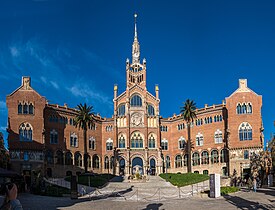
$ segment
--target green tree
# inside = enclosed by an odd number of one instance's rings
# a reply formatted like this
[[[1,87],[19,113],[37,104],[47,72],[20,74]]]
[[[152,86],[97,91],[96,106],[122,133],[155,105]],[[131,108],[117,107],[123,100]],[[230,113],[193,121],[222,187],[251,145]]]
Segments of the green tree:
[[[84,163],[85,173],[87,173],[88,169],[88,161],[87,144],[87,128],[94,124],[94,121],[92,116],[93,114],[93,106],[87,106],[87,104],[85,102],[83,106],[81,103],[78,105],[77,106],[77,114],[75,118],[75,126],[82,129],[83,130],[84,146]]]
[[[187,125],[188,136],[187,145],[187,153],[188,157],[187,162],[187,169],[189,173],[192,172],[191,157],[192,157],[191,150],[192,143],[191,142],[191,125],[196,117],[196,105],[194,101],[189,99],[188,99],[182,104],[184,104],[183,108],[182,106],[180,112],[184,120],[186,121]]]
[[[0,132],[0,168],[5,168],[7,169],[9,162],[9,154],[7,150],[4,145],[4,139],[3,134],[4,133]]]

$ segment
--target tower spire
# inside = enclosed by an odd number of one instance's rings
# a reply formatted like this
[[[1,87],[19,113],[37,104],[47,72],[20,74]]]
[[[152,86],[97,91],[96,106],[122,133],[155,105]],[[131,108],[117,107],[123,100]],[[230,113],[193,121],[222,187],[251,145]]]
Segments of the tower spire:
[[[135,28],[134,35],[134,41],[132,47],[132,63],[139,63],[140,61],[140,46],[138,41],[137,30],[137,15],[135,12],[134,17],[134,22],[135,26],[134,30]]]

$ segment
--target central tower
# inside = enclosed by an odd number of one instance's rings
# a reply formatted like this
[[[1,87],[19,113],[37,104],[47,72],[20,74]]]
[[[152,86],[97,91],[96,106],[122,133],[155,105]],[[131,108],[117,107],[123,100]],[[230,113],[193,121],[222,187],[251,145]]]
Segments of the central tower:
[[[144,57],[141,64],[140,57],[140,45],[138,40],[137,25],[137,13],[134,16],[134,40],[132,46],[132,60],[127,58],[126,63],[126,90],[119,95],[117,94],[118,90],[117,84],[114,88],[114,122],[116,143],[115,146],[119,152],[121,160],[125,160],[125,174],[132,174],[137,172],[144,173],[148,170],[151,169],[157,173],[161,172],[162,162],[160,150],[159,110],[158,87],[156,85],[156,97],[147,91],[146,82],[146,61]],[[121,171],[121,165],[119,162],[117,171]]]

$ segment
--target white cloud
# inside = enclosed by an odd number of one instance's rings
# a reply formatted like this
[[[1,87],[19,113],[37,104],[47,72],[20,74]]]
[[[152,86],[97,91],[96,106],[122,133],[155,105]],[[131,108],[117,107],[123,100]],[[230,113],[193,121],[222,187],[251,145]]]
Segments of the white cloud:
[[[18,57],[20,54],[18,49],[16,48],[18,47],[12,46],[10,48],[10,52],[13,58],[14,57]]]
[[[51,84],[55,89],[59,89],[59,85],[55,82],[54,81],[50,81]]]
[[[40,77],[40,78],[43,83],[46,84],[47,84],[47,81],[45,77],[43,76]]]
[[[7,107],[6,106],[6,102],[2,101],[0,101],[0,109],[3,110],[1,109],[6,109]]]
[[[74,96],[78,97],[82,97],[92,101],[96,100],[97,101],[100,103],[107,104],[112,104],[112,100],[107,96],[103,94],[96,90],[94,90],[87,85],[88,84],[84,84],[80,82],[76,84],[69,88],[68,89]],[[79,85],[80,83],[81,85],[81,86]]]
[[[6,131],[6,127],[5,126],[1,126],[0,129],[0,131]]]

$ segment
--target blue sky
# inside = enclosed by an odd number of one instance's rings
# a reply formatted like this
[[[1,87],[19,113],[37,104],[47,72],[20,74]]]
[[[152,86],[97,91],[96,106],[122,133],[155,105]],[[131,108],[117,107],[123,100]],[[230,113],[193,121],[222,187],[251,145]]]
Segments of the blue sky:
[[[5,97],[20,85],[22,76],[31,76],[33,88],[48,99],[50,103],[62,105],[66,103],[71,107],[84,102],[94,106],[94,111],[106,117],[111,117],[113,110],[113,85],[118,83],[119,93],[125,91],[125,64],[126,58],[131,58],[131,48],[134,32],[134,12],[138,12],[138,36],[141,47],[141,58],[147,58],[147,89],[154,94],[154,85],[159,83],[161,104],[160,111],[163,118],[179,113],[179,108],[187,98],[193,99],[199,108],[205,105],[219,104],[227,97],[238,88],[238,78],[248,78],[248,86],[257,93],[263,96],[263,106],[262,110],[265,138],[270,140],[270,135],[274,130],[275,111],[274,106],[275,99],[274,95],[275,43],[275,1],[227,0],[196,0],[192,1],[180,0],[161,1],[145,0],[134,1],[126,0],[113,1],[101,0],[96,1],[90,0],[2,0],[0,10],[0,82],[0,131],[4,131],[7,124],[7,109],[5,103]]]

